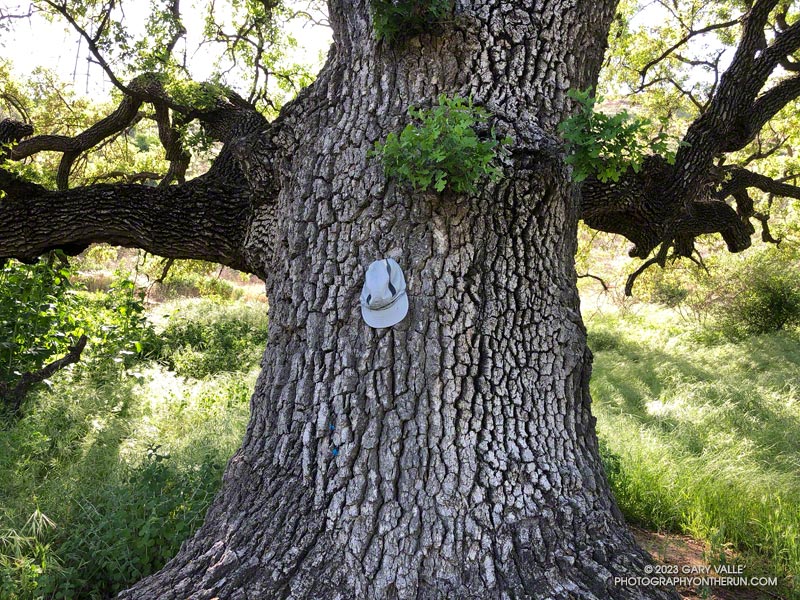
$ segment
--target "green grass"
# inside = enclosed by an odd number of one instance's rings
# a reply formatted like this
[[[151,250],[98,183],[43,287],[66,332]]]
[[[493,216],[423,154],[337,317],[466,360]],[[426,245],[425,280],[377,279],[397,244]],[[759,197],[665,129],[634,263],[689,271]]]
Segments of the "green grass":
[[[22,420],[0,424],[0,599],[23,600],[38,598],[106,598],[161,567],[199,525],[220,484],[224,466],[239,444],[249,417],[249,400],[255,381],[266,328],[266,306],[233,304],[218,305],[202,301],[181,301],[161,308],[173,315],[158,339],[159,361],[88,361],[54,377],[50,388],[42,387],[28,399]],[[194,330],[186,324],[194,322],[208,341],[200,347],[195,344]],[[198,367],[190,378],[191,365]]]
[[[800,574],[800,335],[793,331],[751,337],[734,344],[704,345],[694,333],[664,312],[651,311],[644,317],[595,316],[588,323],[590,345],[596,353],[592,390],[604,458],[616,498],[629,521],[647,528],[685,533],[711,543],[713,553],[727,547],[783,578],[784,585],[792,591],[792,575]],[[794,597],[800,597],[800,590],[794,588]]]
[[[246,370],[258,363],[267,340],[267,308],[239,303],[223,303],[208,299],[197,300],[187,300],[162,306],[159,311],[165,323],[163,329],[146,352],[177,373],[184,376],[203,377],[223,372]]]

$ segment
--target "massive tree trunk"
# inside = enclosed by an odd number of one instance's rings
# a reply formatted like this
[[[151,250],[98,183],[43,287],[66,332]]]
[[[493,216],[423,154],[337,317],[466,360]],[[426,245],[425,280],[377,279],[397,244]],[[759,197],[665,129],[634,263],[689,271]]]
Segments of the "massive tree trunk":
[[[164,569],[123,593],[120,598],[486,599],[491,598],[672,598],[672,593],[613,579],[641,574],[648,557],[636,547],[613,500],[599,458],[588,388],[591,360],[580,315],[573,267],[579,204],[553,132],[568,110],[566,90],[591,86],[598,71],[616,0],[459,0],[454,19],[419,37],[393,44],[374,41],[366,0],[330,0],[335,45],[320,78],[263,131],[228,149],[240,159],[254,194],[241,251],[234,260],[265,276],[271,309],[269,343],[251,406],[253,415],[241,448],[230,461],[221,491],[200,530]],[[504,177],[472,195],[414,193],[385,177],[378,159],[367,157],[372,144],[405,123],[408,105],[429,105],[439,93],[471,95],[496,116],[495,128],[514,137],[513,153],[503,164]],[[410,314],[393,329],[373,330],[361,321],[358,300],[365,268],[373,259],[393,256],[406,272]]]

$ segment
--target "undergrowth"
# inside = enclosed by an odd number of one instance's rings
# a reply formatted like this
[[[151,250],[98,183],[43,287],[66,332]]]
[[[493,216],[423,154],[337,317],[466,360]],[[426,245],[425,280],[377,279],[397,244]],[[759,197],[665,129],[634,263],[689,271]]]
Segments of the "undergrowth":
[[[651,311],[643,316],[596,316],[588,323],[590,345],[595,353],[592,392],[603,457],[615,496],[627,520],[645,528],[684,533],[707,542],[712,553],[724,556],[724,550],[732,550],[744,557],[752,576],[757,563],[766,571],[781,577],[784,586],[798,596],[793,574],[800,573],[800,411],[800,335],[795,332],[778,332],[710,346],[698,341],[692,330],[673,317]]]
[[[153,331],[139,352],[99,357],[88,354],[85,360],[56,375],[49,386],[40,388],[27,399],[21,419],[4,421],[0,427],[0,598],[7,600],[108,598],[165,564],[200,524],[220,484],[224,465],[239,443],[249,416],[249,401],[265,336],[266,308],[261,304],[253,306],[182,300],[162,308],[172,315],[163,331]],[[121,307],[112,293],[83,293],[83,306],[100,322]],[[114,338],[124,333],[113,324],[96,334]]]

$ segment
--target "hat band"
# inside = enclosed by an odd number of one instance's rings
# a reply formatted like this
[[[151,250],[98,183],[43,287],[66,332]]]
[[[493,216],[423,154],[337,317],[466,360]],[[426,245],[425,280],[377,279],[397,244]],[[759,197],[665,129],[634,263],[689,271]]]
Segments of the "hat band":
[[[383,302],[377,303],[372,304],[364,302],[361,304],[368,309],[377,311],[386,309],[393,305],[399,298],[406,294],[406,290],[402,289],[391,299],[387,302]]]

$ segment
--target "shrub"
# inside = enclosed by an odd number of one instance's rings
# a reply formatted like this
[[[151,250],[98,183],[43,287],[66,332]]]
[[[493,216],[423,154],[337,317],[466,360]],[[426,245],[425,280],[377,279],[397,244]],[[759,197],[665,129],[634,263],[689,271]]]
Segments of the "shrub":
[[[52,577],[40,578],[38,593],[47,598],[100,598],[111,597],[134,582],[158,570],[177,553],[181,543],[198,527],[220,483],[222,466],[209,457],[194,468],[179,468],[167,455],[159,453],[159,447],[151,447],[142,465],[129,470],[117,481],[112,481],[77,502],[76,514],[57,549],[61,562],[60,570]]]
[[[86,362],[104,361],[109,359],[129,366],[133,359],[140,356],[155,334],[153,329],[146,316],[143,293],[136,289],[134,282],[118,273],[112,282],[107,293],[93,294],[83,294],[79,297],[83,303],[80,317],[89,335],[93,350]]]
[[[37,370],[53,355],[65,350],[69,343],[68,335],[75,333],[76,327],[73,312],[75,304],[69,279],[73,273],[66,267],[55,264],[55,254],[32,265],[28,265],[12,261],[0,271],[0,364],[3,377],[13,376],[16,372]]]
[[[381,156],[387,176],[393,176],[412,185],[415,191],[424,191],[434,189],[439,193],[448,188],[458,193],[475,192],[478,181],[485,175],[498,180],[502,171],[492,164],[500,148],[511,143],[510,137],[499,139],[493,128],[484,136],[479,135],[476,127],[487,124],[490,115],[486,110],[473,104],[472,99],[439,95],[438,106],[428,109],[409,108],[408,113],[417,123],[410,123],[398,134],[390,133],[384,143],[377,143],[371,155]]]
[[[0,530],[0,598],[7,600],[20,600],[24,598],[42,597],[39,588],[41,579],[48,574],[61,572],[60,566],[47,540],[55,524],[37,508],[19,530],[8,528]]]
[[[199,378],[216,373],[249,369],[258,361],[267,339],[267,314],[263,307],[231,306],[219,306],[210,301],[201,301],[171,317],[167,326],[154,342],[149,354],[182,376]]]
[[[55,252],[31,266],[11,260],[0,272],[0,381],[12,389],[23,373],[37,371],[60,354],[65,353],[70,345],[82,332],[75,318],[76,304],[70,281],[73,271],[60,263]]]
[[[373,26],[377,38],[392,41],[404,37],[410,37],[421,33],[444,20],[452,13],[454,4],[453,0],[373,0],[371,4],[372,8]]]
[[[189,297],[201,297],[224,301],[239,299],[243,294],[243,290],[229,281],[220,278],[194,273],[172,274],[155,288],[155,294],[150,293],[150,297],[159,297],[167,299],[173,299]]]
[[[800,274],[796,260],[774,249],[769,249],[743,262],[722,278],[722,289],[717,292],[717,300],[713,309],[717,325],[727,337],[735,339],[751,335],[767,333],[800,326]]]

